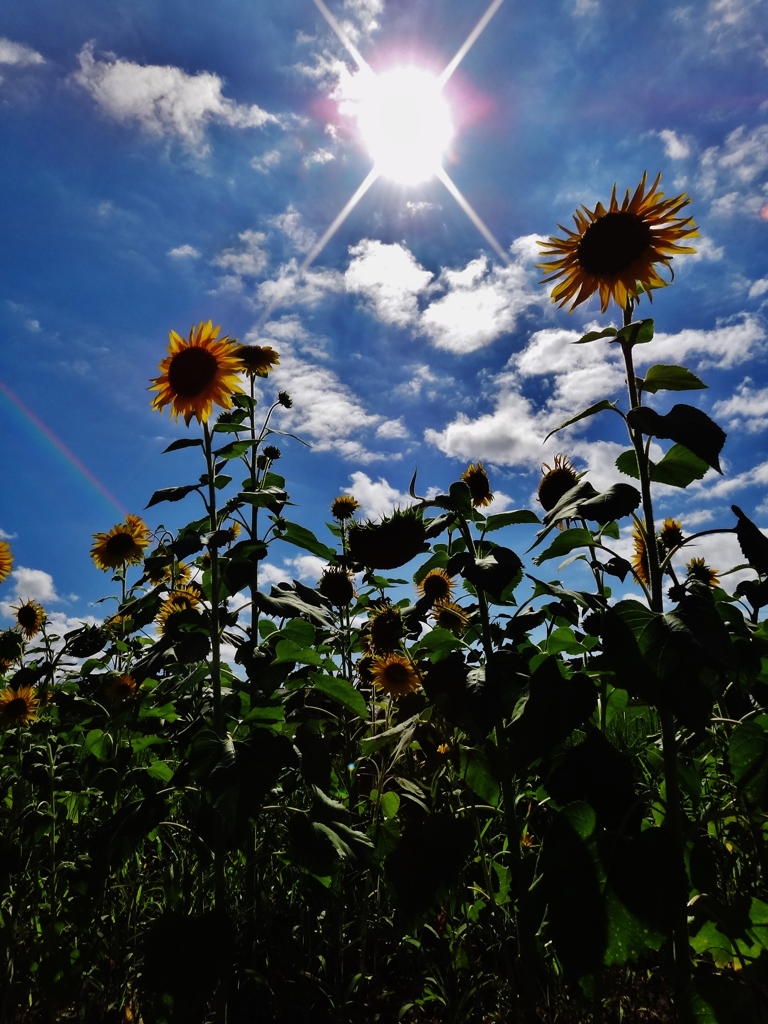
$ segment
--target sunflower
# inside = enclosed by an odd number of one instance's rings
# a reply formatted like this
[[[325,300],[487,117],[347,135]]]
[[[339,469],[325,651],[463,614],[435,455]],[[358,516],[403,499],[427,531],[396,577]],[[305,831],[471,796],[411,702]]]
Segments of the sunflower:
[[[397,651],[404,634],[404,626],[399,608],[386,604],[375,612],[369,621],[367,633],[367,646],[374,655],[384,655]]]
[[[25,725],[36,718],[39,701],[33,688],[28,686],[22,686],[17,689],[9,687],[0,692],[0,724],[7,727],[18,725]]]
[[[152,401],[152,407],[160,411],[170,403],[173,420],[182,414],[188,427],[193,415],[201,424],[207,421],[215,404],[225,409],[232,408],[232,393],[242,393],[237,376],[243,367],[234,344],[228,337],[218,338],[220,327],[214,327],[210,321],[191,328],[188,341],[184,341],[174,330],[169,333],[169,354],[160,364],[161,376],[152,379],[154,385],[149,389],[160,392]]]
[[[416,690],[420,684],[419,676],[412,664],[406,657],[398,654],[389,654],[383,657],[374,659],[370,669],[375,687],[382,692],[396,699]]]
[[[200,604],[200,593],[197,587],[193,585],[182,585],[173,590],[166,599],[156,617],[156,621],[162,632],[165,632],[169,619],[176,613],[196,610]]]
[[[134,631],[134,621],[132,617],[116,614],[103,621],[103,629],[107,631],[112,636],[120,638],[126,636]]]
[[[719,584],[719,572],[706,564],[705,560],[702,556],[701,558],[694,558],[686,564],[687,580],[695,580],[705,584],[711,589],[715,589]]]
[[[552,301],[562,307],[572,301],[571,310],[599,291],[602,313],[606,312],[612,298],[623,311],[629,300],[637,300],[642,289],[652,298],[651,289],[661,287],[666,283],[656,271],[655,264],[661,263],[672,272],[671,261],[674,255],[696,252],[693,248],[677,244],[683,239],[697,236],[698,232],[692,218],[676,216],[691,200],[686,194],[666,199],[658,189],[661,173],[646,192],[647,175],[645,172],[632,198],[628,190],[620,207],[614,186],[608,210],[599,202],[593,211],[584,206],[574,214],[576,232],[559,225],[568,237],[564,239],[553,236],[546,242],[539,242],[543,256],[556,257],[536,266],[548,273],[541,283],[563,278],[552,290]]]
[[[29,640],[35,637],[41,630],[42,626],[46,619],[45,611],[41,605],[33,600],[28,601],[13,609],[16,613],[16,621],[24,637]]]
[[[131,675],[126,674],[121,675],[114,675],[106,686],[105,693],[108,698],[116,703],[120,703],[136,696],[139,689],[138,685]]]
[[[7,579],[11,572],[13,565],[13,558],[11,552],[10,545],[5,541],[0,540],[0,583]]]
[[[670,518],[664,520],[660,534],[660,540],[665,552],[669,552],[680,546],[683,540],[682,529],[682,522]]]
[[[417,586],[419,592],[432,603],[450,600],[454,586],[454,582],[448,573],[443,568],[434,568],[428,572]]]
[[[469,489],[473,506],[477,508],[487,506],[492,502],[494,497],[490,489],[489,479],[481,461],[475,466],[472,462],[462,475],[461,479],[466,483]]]
[[[278,354],[270,346],[248,345],[239,345],[235,351],[235,356],[241,362],[240,371],[252,378],[256,376],[266,378],[273,366],[279,364]]]
[[[91,557],[97,567],[103,571],[118,568],[126,564],[139,564],[143,557],[143,549],[149,545],[150,535],[147,526],[139,516],[127,514],[125,524],[117,524],[107,533],[97,533],[93,535],[95,543],[91,551]]]
[[[432,617],[436,627],[447,630],[460,637],[466,628],[469,621],[469,615],[457,604],[450,601],[442,601],[435,605],[432,612]]]
[[[636,578],[648,588],[650,585],[650,577],[646,536],[643,524],[635,523],[632,532],[632,538],[634,545],[634,553],[632,559],[632,565]]]
[[[263,450],[263,455],[271,462],[279,460],[282,456],[282,452],[277,446],[271,445],[266,445]]]
[[[539,483],[537,493],[539,502],[547,512],[554,508],[563,496],[577,484],[580,476],[566,455],[561,453],[555,456],[553,465],[550,467],[547,463],[542,465],[542,477]]]
[[[355,589],[350,574],[344,569],[340,567],[328,567],[324,572],[317,586],[318,591],[335,606],[342,606],[350,604],[355,595]]]
[[[343,521],[353,516],[360,506],[356,499],[350,495],[341,495],[332,502],[330,509],[332,516],[339,521]]]

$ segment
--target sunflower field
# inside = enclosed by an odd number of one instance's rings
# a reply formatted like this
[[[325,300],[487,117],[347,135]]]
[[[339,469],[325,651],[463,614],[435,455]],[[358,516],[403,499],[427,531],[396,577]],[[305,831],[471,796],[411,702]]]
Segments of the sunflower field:
[[[578,304],[595,293],[621,310],[622,325],[588,333],[579,344],[619,345],[626,365],[626,396],[609,396],[576,417],[619,415],[628,433],[612,487],[599,492],[564,453],[543,469],[536,508],[492,513],[493,484],[483,463],[472,464],[439,495],[420,497],[414,476],[409,506],[378,522],[365,522],[351,493],[334,500],[323,538],[294,521],[271,414],[292,399],[282,391],[265,410],[254,387],[280,360],[272,348],[240,345],[207,322],[172,336],[153,388],[153,407],[184,419],[190,432],[166,450],[198,449],[200,478],[148,495],[147,516],[180,501],[195,519],[173,532],[134,514],[94,538],[90,557],[110,578],[115,610],[99,623],[56,637],[35,600],[19,604],[14,625],[0,634],[0,1021],[177,1024],[416,1022],[669,1022],[719,1024],[768,1021],[768,622],[768,539],[740,507],[714,532],[735,533],[744,559],[738,567],[711,567],[685,549],[700,536],[678,521],[653,519],[656,484],[684,488],[718,465],[726,434],[702,410],[681,401],[663,415],[654,409],[655,395],[707,386],[684,366],[655,364],[640,378],[632,363],[635,345],[653,345],[654,321],[634,316],[696,232],[683,196],[668,200],[644,177],[633,196],[575,215],[576,230],[542,245],[555,302]],[[258,565],[281,543],[319,556],[327,565],[315,589],[291,580],[260,590]],[[0,540],[0,583],[12,572],[13,550]],[[620,526],[633,530],[633,557],[617,553]],[[635,598],[611,596],[619,583],[634,588]],[[731,593],[724,581],[737,568],[741,579]],[[653,462],[651,441],[666,451]]]

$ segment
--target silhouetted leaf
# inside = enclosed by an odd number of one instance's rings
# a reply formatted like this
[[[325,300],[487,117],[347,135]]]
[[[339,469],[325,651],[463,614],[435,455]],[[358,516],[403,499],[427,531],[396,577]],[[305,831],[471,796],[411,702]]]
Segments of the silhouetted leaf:
[[[761,575],[768,575],[768,538],[762,532],[742,511],[738,506],[733,505],[732,510],[738,519],[736,533],[743,555],[754,569]]]
[[[631,427],[644,434],[670,440],[683,445],[721,474],[719,455],[722,450],[727,435],[712,419],[699,409],[688,405],[676,404],[666,415],[662,415],[649,408],[641,407],[631,410],[627,415],[627,420]]]
[[[199,490],[200,486],[199,484],[192,485],[178,486],[159,489],[154,492],[145,508],[149,508],[157,504],[165,501],[176,502],[180,500],[188,494],[193,491]]]

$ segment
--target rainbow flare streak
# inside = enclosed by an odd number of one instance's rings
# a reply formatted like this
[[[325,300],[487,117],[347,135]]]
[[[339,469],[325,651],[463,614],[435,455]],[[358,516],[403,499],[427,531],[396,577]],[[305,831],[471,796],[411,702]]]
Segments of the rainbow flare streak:
[[[114,507],[124,516],[128,512],[114,496],[80,460],[40,419],[9,387],[0,380],[0,390],[9,400],[40,433],[56,448],[87,482],[91,485]]]

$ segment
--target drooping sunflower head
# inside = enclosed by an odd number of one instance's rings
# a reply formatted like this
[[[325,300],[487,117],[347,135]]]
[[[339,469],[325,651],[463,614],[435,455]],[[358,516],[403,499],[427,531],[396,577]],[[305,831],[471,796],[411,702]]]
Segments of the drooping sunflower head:
[[[0,725],[7,727],[27,724],[36,718],[39,702],[33,688],[28,686],[22,686],[16,689],[9,686],[0,692]]]
[[[395,698],[403,697],[419,688],[420,680],[417,672],[410,661],[402,655],[393,653],[374,659],[370,667],[370,671],[375,687],[381,692]]]
[[[46,619],[46,615],[42,606],[33,600],[29,600],[12,609],[15,611],[17,624],[23,636],[28,640],[34,638],[41,630]]]
[[[400,611],[396,606],[386,604],[374,612],[369,620],[367,632],[367,645],[372,654],[379,655],[384,655],[395,652],[399,649],[405,631]]]
[[[13,567],[13,559],[10,546],[6,541],[0,540],[0,583],[7,579],[11,572]]]
[[[433,620],[436,627],[448,630],[456,636],[461,636],[468,625],[469,617],[465,611],[456,603],[449,601],[444,601],[435,605],[431,614]]]
[[[493,500],[495,495],[491,492],[489,479],[482,462],[478,462],[477,466],[471,462],[460,478],[468,485],[473,506],[477,508],[488,506]]]
[[[331,566],[324,571],[317,588],[321,595],[328,599],[333,605],[339,607],[349,605],[355,595],[355,589],[350,574],[343,568],[336,566]]]
[[[410,508],[403,511],[395,510],[392,515],[379,523],[351,524],[348,535],[349,554],[354,561],[373,569],[393,569],[404,565],[417,555],[423,548],[425,537],[425,529],[422,517]]]
[[[235,354],[240,363],[240,371],[252,378],[256,376],[266,378],[273,366],[278,365],[279,361],[278,353],[269,346],[249,345],[244,344],[236,347]]]
[[[350,495],[341,495],[332,502],[330,510],[333,517],[339,521],[343,521],[353,516],[360,506],[356,499]]]
[[[171,404],[171,415],[174,420],[182,414],[188,427],[193,415],[201,424],[208,420],[214,404],[226,410],[232,407],[232,395],[243,391],[238,381],[238,374],[243,370],[243,362],[237,357],[235,344],[226,336],[219,338],[220,327],[214,327],[210,320],[190,329],[187,342],[174,331],[170,332],[168,354],[160,364],[161,375],[153,380],[151,390],[159,391],[152,401],[152,407],[160,411],[167,405]]]
[[[651,290],[667,284],[656,271],[656,264],[662,264],[672,273],[671,261],[674,255],[696,252],[693,248],[678,244],[684,239],[697,236],[698,232],[692,218],[677,216],[691,200],[686,194],[666,199],[658,189],[661,173],[646,192],[647,175],[645,172],[631,199],[629,189],[619,206],[614,186],[608,210],[599,202],[593,211],[584,206],[574,214],[576,232],[559,225],[567,238],[551,236],[548,241],[539,243],[545,257],[555,257],[537,265],[547,274],[542,283],[563,278],[552,290],[552,301],[562,307],[571,302],[571,310],[595,293],[599,293],[602,313],[606,312],[612,298],[624,311],[629,300],[637,301],[642,290],[652,299]]]
[[[715,589],[719,584],[719,572],[707,565],[703,557],[691,559],[686,565],[686,574],[688,580],[694,580],[703,583],[711,589]]]
[[[682,522],[670,518],[664,520],[660,534],[660,539],[665,552],[669,552],[680,546],[683,540],[682,527]]]
[[[139,564],[143,558],[143,551],[149,544],[150,534],[146,525],[139,516],[128,514],[125,523],[116,525],[107,533],[97,533],[93,535],[94,545],[91,550],[91,557],[97,567],[103,571],[119,568],[127,564]]]
[[[639,525],[636,523],[633,528],[632,534],[632,538],[634,546],[634,551],[631,562],[636,578],[648,588],[651,584],[648,557],[647,542],[643,523]]]
[[[547,464],[542,464],[542,477],[539,483],[537,493],[538,499],[545,511],[549,511],[555,507],[562,497],[578,483],[580,476],[571,463],[568,456],[564,454],[557,454],[551,467]]]
[[[432,603],[450,600],[455,584],[449,574],[443,568],[434,568],[428,572],[417,586],[417,588],[423,597],[428,599]]]
[[[184,613],[197,610],[200,605],[200,591],[194,584],[180,586],[173,590],[165,600],[156,617],[156,621],[162,632],[165,632],[172,617],[178,613]]]
[[[121,703],[135,697],[139,690],[138,684],[132,676],[128,674],[114,674],[106,686],[105,691],[106,696],[115,703]]]

